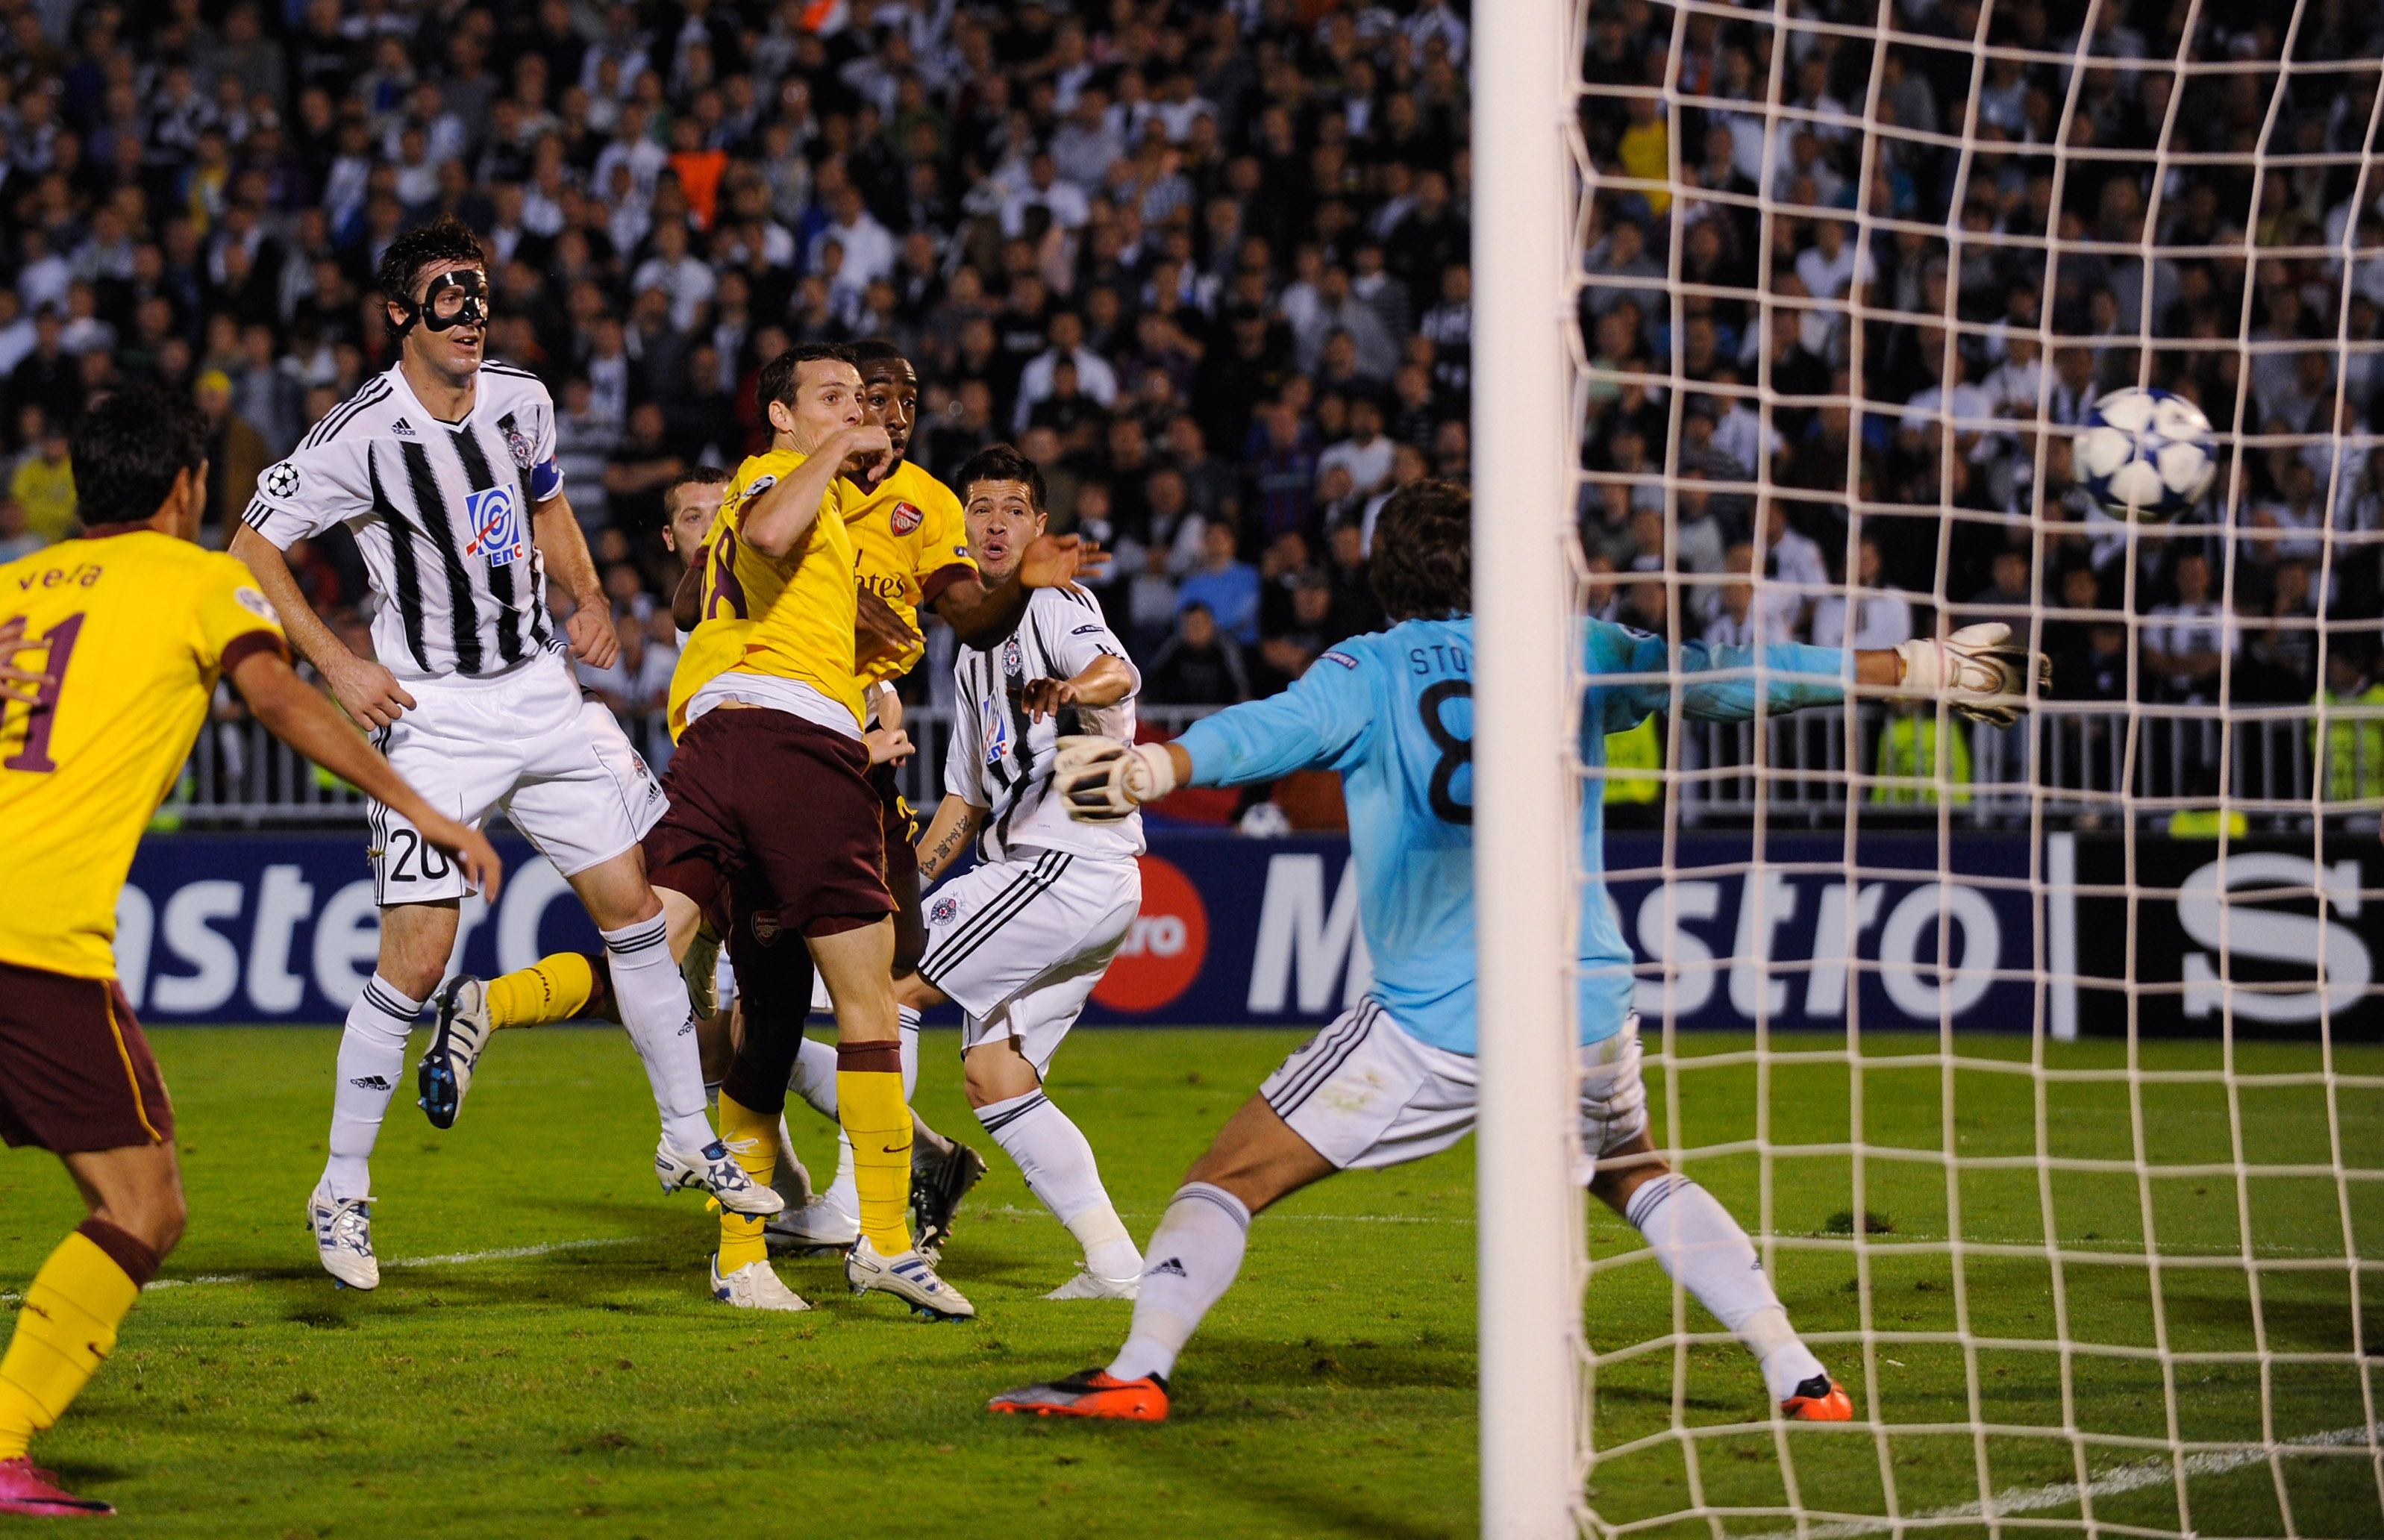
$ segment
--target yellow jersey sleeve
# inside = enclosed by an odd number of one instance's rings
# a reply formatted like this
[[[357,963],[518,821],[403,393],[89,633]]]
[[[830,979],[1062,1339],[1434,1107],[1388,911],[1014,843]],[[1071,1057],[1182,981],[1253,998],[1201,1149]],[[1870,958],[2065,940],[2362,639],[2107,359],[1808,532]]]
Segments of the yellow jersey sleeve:
[[[194,587],[190,644],[203,672],[228,673],[254,651],[269,650],[287,655],[286,637],[280,619],[245,564],[228,554],[210,553],[200,580]]]
[[[796,681],[847,707],[858,730],[863,711],[861,684],[854,672],[855,557],[838,493],[828,491],[804,544],[783,557],[768,557],[743,540],[744,512],[755,500],[805,463],[805,456],[789,450],[774,450],[740,464],[704,548],[701,616],[674,673],[669,700],[669,726],[675,738],[685,731],[687,705],[704,686],[726,672],[748,673]]]

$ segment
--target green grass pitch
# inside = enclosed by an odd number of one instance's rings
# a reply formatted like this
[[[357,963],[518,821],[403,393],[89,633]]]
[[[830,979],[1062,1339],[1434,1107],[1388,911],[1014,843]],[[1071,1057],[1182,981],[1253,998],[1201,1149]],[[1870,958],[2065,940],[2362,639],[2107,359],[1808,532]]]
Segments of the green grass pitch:
[[[1472,1147],[1413,1167],[1336,1178],[1259,1219],[1245,1273],[1179,1366],[1175,1420],[1162,1426],[1082,1426],[987,1417],[991,1392],[1106,1360],[1129,1307],[1038,1300],[1073,1271],[1074,1248],[997,1151],[946,1262],[982,1311],[975,1325],[926,1326],[881,1298],[851,1299],[830,1262],[781,1264],[814,1312],[757,1318],[710,1303],[702,1283],[714,1226],[692,1197],[662,1198],[646,1174],[654,1124],[643,1076],[618,1032],[555,1028],[501,1038],[457,1131],[440,1136],[401,1098],[375,1163],[384,1285],[372,1296],[334,1291],[314,1263],[301,1208],[320,1164],[335,1035],[317,1029],[167,1029],[152,1034],[176,1098],[193,1216],[186,1240],[128,1323],[116,1357],[36,1456],[124,1511],[109,1533],[130,1535],[683,1535],[741,1523],[756,1534],[1433,1535],[1471,1534],[1476,1507]],[[1969,1173],[1952,1190],[1936,1164],[1869,1159],[1859,1205],[1844,1155],[1777,1161],[1771,1225],[1780,1236],[1829,1236],[1868,1210],[1872,1343],[1819,1347],[1847,1386],[1899,1426],[1968,1422],[1971,1376],[1957,1348],[1902,1338],[1950,1331],[1963,1310],[1979,1335],[2050,1339],[2055,1290],[2043,1261],[1969,1257],[1959,1294],[1946,1258],[1891,1249],[1943,1236],[1956,1200],[1966,1237],[2037,1242],[2046,1211],[2033,1171]],[[1060,1057],[1050,1089],[1090,1136],[1119,1208],[1145,1237],[1188,1161],[1298,1036],[1279,1031],[1084,1031]],[[2384,1261],[2384,1190],[2305,1177],[2255,1183],[2241,1206],[2233,1178],[2083,1174],[2055,1182],[2052,1223],[2074,1250],[2138,1251],[2148,1208],[2167,1257],[2241,1253],[2240,1213],[2264,1259],[2339,1259],[2347,1223],[2370,1265]],[[1798,1430],[1786,1440],[1803,1500],[1838,1512],[1882,1512],[1887,1472],[1905,1515],[1978,1498],[1982,1451],[1968,1435]],[[2286,1534],[2278,1483],[2285,1483],[2298,1535],[2384,1535],[2375,1465],[2339,1454],[2207,1472],[2185,1483],[2200,1534]],[[2158,1162],[2228,1161],[2239,1122],[2250,1161],[2327,1161],[2328,1109],[2317,1089],[2245,1091],[2237,1120],[2212,1087],[2154,1085],[2144,1096],[2143,1141]],[[1707,1427],[1761,1416],[1760,1376],[1728,1343],[1650,1350],[1600,1372],[1596,1431],[1607,1448],[1663,1430],[1676,1415]],[[1676,1441],[1602,1464],[1594,1501],[1617,1522],[1681,1509],[1694,1482],[1713,1505],[1778,1504],[1786,1479],[1769,1431],[1697,1440],[1694,1473]],[[0,1288],[18,1289],[81,1210],[55,1161],[23,1150],[0,1159]],[[2271,1354],[2346,1349],[2353,1296],[2340,1268],[2260,1273],[2260,1314]],[[2251,1347],[2253,1311],[2242,1268],[2164,1270],[2161,1326],[2176,1350]],[[2074,1339],[2154,1343],[2153,1296],[2142,1266],[2074,1265],[2062,1281]],[[2159,1435],[2167,1404],[2154,1361],[2077,1358],[2069,1386],[2081,1425]],[[1871,1145],[1937,1149],[1944,1087],[1938,1070],[1883,1064],[1860,1076]],[[2278,1437],[2338,1434],[2368,1420],[2357,1373],[2277,1362],[2268,1398]],[[1963,1154],[2028,1153],[2035,1126],[2028,1078],[1964,1071],[1951,1087]],[[1591,1340],[1608,1351],[1670,1332],[1673,1295],[1649,1262],[1601,1272],[1588,1295]],[[1980,1413],[1999,1423],[2058,1424],[2064,1386],[2056,1355],[2012,1349],[1978,1354]],[[1863,1325],[1850,1253],[1782,1248],[1775,1270],[1800,1328],[1826,1335]],[[1769,1076],[1774,1141],[1843,1141],[1851,1100],[1844,1065],[1786,1064]],[[2048,1094],[2057,1151],[2125,1159],[2135,1138],[2125,1087],[2065,1085]],[[2261,1426],[2256,1372],[2183,1364],[2177,1400],[2187,1437],[2239,1437]],[[1680,1075],[1692,1144],[1753,1136],[1757,1087],[1752,1067],[1705,1067]],[[1986,1440],[1990,1489],[2036,1489],[2077,1477],[2066,1440]],[[919,1106],[936,1126],[988,1149],[960,1099],[952,1035],[931,1033]],[[2122,1475],[2094,1509],[2105,1523],[2177,1526],[2177,1484]],[[2384,1094],[2345,1089],[2336,1099],[2341,1146],[2357,1165],[2384,1165]],[[1757,1162],[1733,1154],[1692,1168],[1746,1223],[1757,1219]],[[833,1130],[798,1104],[789,1124],[816,1171],[832,1162]],[[2315,1049],[2244,1047],[2242,1070],[2315,1069]],[[2147,1068],[2212,1065],[2215,1045],[2146,1045]],[[1635,1234],[1592,1205],[1593,1255],[1635,1250]],[[2118,1045],[2063,1045],[2057,1062],[2118,1064]],[[2384,1073],[2384,1052],[2338,1051],[2341,1071]],[[2024,1040],[1970,1038],[1965,1053],[2024,1056]],[[1931,1039],[1870,1038],[1869,1054],[1924,1053]],[[2090,1477],[2137,1459],[2117,1449],[2092,1457]],[[1689,1053],[1744,1049],[1746,1039],[1696,1038]],[[1730,1534],[1777,1533],[1778,1520],[1742,1519]],[[2367,1341],[2384,1335],[2369,1274]],[[2039,1496],[2031,1521],[2076,1514]],[[1774,1035],[1776,1049],[1842,1046]],[[1656,1533],[1713,1536],[1702,1520]],[[1716,1329],[1692,1302],[1686,1330]]]

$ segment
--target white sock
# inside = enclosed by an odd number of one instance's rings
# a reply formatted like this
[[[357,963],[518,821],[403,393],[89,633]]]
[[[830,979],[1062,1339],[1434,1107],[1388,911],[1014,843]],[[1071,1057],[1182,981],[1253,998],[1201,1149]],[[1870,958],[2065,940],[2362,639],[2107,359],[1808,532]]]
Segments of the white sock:
[[[838,1055],[835,1044],[806,1036],[799,1049],[788,1088],[832,1123],[838,1118],[837,1068]]]
[[[1645,1182],[1630,1200],[1627,1218],[1646,1238],[1667,1273],[1682,1285],[1757,1358],[1773,1400],[1786,1400],[1807,1379],[1827,1373],[1824,1367],[1796,1335],[1746,1234],[1724,1207],[1696,1182],[1673,1173]]]
[[[1124,1283],[1142,1271],[1142,1260],[1102,1185],[1094,1153],[1078,1127],[1039,1090],[979,1108],[976,1116],[987,1131],[1018,1165],[1032,1192],[1075,1236],[1083,1247],[1087,1270],[1101,1279]]]
[[[897,1005],[898,1034],[904,1099],[907,1105],[914,1094],[919,1069],[920,1012],[913,1008]]]
[[[369,1160],[388,1106],[403,1075],[409,1034],[424,1002],[407,999],[376,973],[366,983],[349,1012],[338,1054],[334,1102],[324,1179],[336,1200],[369,1196]]]
[[[1178,1190],[1149,1243],[1129,1336],[1108,1372],[1123,1381],[1172,1374],[1177,1356],[1206,1313],[1233,1284],[1245,1254],[1250,1213],[1242,1202],[1222,1188],[1205,1183],[1190,1183]]]
[[[714,1142],[714,1133],[705,1116],[706,1098],[694,1014],[684,979],[667,946],[667,921],[659,914],[649,921],[602,933],[606,946],[610,975],[622,1021],[647,1071],[665,1139],[682,1153],[694,1154]]]
[[[853,1153],[849,1137],[840,1129],[838,1138],[838,1160],[836,1173],[830,1186],[820,1199],[831,1204],[842,1214],[857,1223],[859,1211]]]

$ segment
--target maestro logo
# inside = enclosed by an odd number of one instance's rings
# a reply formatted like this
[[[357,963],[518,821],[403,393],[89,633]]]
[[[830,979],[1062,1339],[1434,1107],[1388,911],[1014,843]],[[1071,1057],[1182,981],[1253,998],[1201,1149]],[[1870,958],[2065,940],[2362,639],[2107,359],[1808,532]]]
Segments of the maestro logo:
[[[1209,938],[1209,922],[1198,890],[1179,868],[1162,858],[1147,854],[1139,858],[1142,895],[1140,911],[1103,978],[1092,992],[1094,1000],[1113,1010],[1139,1012],[1160,1010],[1178,999],[1198,977],[1205,959]]]

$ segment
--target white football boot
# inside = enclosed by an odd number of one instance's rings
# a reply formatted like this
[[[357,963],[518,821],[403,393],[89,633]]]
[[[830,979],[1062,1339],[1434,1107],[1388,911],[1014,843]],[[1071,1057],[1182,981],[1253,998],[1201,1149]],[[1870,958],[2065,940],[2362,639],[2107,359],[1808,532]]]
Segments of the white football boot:
[[[765,1260],[748,1263],[724,1276],[719,1270],[717,1253],[710,1260],[710,1287],[715,1299],[738,1308],[790,1312],[805,1311],[812,1308],[808,1302],[782,1283]]]
[[[875,1289],[886,1291],[909,1305],[916,1314],[930,1320],[955,1321],[975,1319],[975,1306],[950,1285],[939,1278],[930,1262],[914,1248],[891,1258],[881,1257],[866,1236],[857,1239],[846,1259],[846,1279],[857,1295]]]
[[[831,1198],[822,1195],[799,1208],[791,1208],[764,1225],[765,1242],[774,1252],[801,1254],[850,1248],[859,1239],[858,1219],[843,1211]]]
[[[319,1261],[339,1285],[367,1292],[378,1287],[380,1274],[371,1238],[370,1197],[342,1200],[333,1198],[326,1186],[317,1185],[308,1202],[308,1222],[317,1246]]]
[[[417,1069],[418,1103],[433,1126],[443,1130],[453,1127],[479,1058],[494,1030],[488,1001],[487,982],[467,974],[450,982],[437,996],[433,1035]]]
[[[1082,1268],[1070,1281],[1042,1297],[1045,1300],[1112,1299],[1132,1301],[1139,1298],[1139,1275],[1123,1280],[1104,1279],[1087,1268]]]
[[[775,1215],[784,1209],[784,1200],[773,1188],[755,1183],[717,1137],[698,1153],[689,1154],[674,1149],[665,1138],[658,1142],[654,1161],[656,1176],[664,1193],[691,1188],[706,1192],[728,1211],[750,1216]]]

